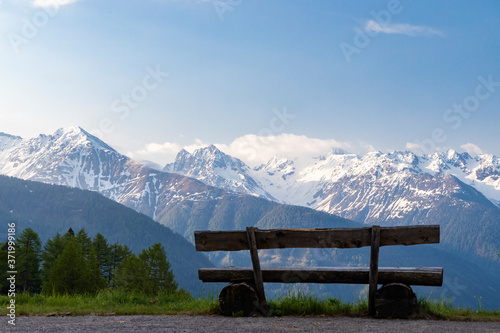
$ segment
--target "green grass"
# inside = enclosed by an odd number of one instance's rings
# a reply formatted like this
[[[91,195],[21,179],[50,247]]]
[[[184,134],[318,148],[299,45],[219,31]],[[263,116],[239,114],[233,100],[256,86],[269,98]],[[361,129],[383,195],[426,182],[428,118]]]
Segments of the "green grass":
[[[454,307],[456,306],[451,305],[451,300],[445,300],[441,299],[437,300],[430,300],[423,298],[419,300],[419,316],[425,318],[429,316],[433,318],[440,319],[462,321],[500,321],[500,311],[494,311],[483,309],[481,305],[481,300],[478,298],[478,305],[477,309]]]
[[[219,314],[218,294],[212,293],[197,299],[182,291],[168,294],[164,293],[152,296],[115,290],[106,290],[94,295],[63,295],[55,296],[39,294],[33,295],[19,293],[16,297],[16,315],[25,315],[69,314],[73,315],[124,315],[195,314]],[[270,316],[298,316],[321,315],[333,316],[337,315],[354,316],[367,316],[368,304],[366,299],[360,299],[354,302],[347,302],[334,298],[321,299],[311,294],[288,292],[287,294],[276,296],[268,302],[268,311]],[[477,310],[460,308],[452,306],[449,300],[443,300],[433,301],[423,298],[419,301],[419,308],[416,318],[425,319],[436,319],[470,321],[500,321],[500,311],[489,311],[482,309],[479,299]],[[9,300],[8,296],[0,296],[0,315],[5,315]]]
[[[195,299],[188,294],[182,291],[168,294],[163,293],[153,296],[116,290],[106,290],[94,295],[50,295],[38,294],[34,295],[24,294],[20,294],[16,295],[16,315],[44,315],[52,313],[61,314],[69,313],[72,315],[108,315],[112,314],[121,315],[133,315],[146,314],[150,315],[163,314],[203,314],[216,313],[220,310],[215,295],[210,295],[201,298]],[[0,296],[0,305],[2,309],[0,314],[6,314],[6,307],[9,301],[8,296]]]
[[[280,295],[269,301],[268,302],[268,309],[269,315],[275,316],[288,315],[294,315],[298,316],[305,315],[362,315],[368,313],[368,302],[364,299],[360,299],[356,302],[347,302],[334,298],[320,299],[313,295],[293,292],[289,292],[285,295]]]

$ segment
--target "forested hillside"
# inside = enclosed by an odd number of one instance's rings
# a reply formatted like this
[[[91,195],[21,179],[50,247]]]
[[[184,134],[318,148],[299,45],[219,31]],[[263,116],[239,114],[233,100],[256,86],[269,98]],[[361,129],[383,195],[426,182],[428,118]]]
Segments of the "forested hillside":
[[[106,237],[110,243],[118,242],[129,246],[133,252],[138,252],[158,242],[164,245],[169,261],[172,265],[174,275],[180,286],[196,294],[200,292],[204,287],[197,277],[197,268],[214,266],[203,254],[196,252],[193,246],[180,235],[163,226],[144,215],[104,197],[98,193],[60,186],[50,185],[7,177],[0,175],[0,220],[4,226],[0,231],[0,239],[5,240],[7,236],[7,223],[14,220],[17,225],[17,233],[29,227],[38,233],[43,243],[58,232],[63,234],[70,228],[77,230],[84,228],[90,236],[100,233]]]

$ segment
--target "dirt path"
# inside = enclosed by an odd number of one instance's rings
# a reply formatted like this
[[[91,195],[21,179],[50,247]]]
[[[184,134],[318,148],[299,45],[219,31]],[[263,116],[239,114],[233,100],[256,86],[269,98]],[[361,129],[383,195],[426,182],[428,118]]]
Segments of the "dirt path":
[[[227,332],[253,332],[257,333],[272,332],[420,332],[451,332],[455,333],[464,332],[500,332],[500,322],[459,322],[428,320],[381,320],[365,318],[335,317],[292,317],[270,318],[236,318],[217,316],[190,316],[177,315],[173,316],[98,316],[62,317],[23,317],[17,318],[15,327],[8,326],[6,318],[0,324],[0,331],[5,332],[102,332],[202,332],[210,333]]]

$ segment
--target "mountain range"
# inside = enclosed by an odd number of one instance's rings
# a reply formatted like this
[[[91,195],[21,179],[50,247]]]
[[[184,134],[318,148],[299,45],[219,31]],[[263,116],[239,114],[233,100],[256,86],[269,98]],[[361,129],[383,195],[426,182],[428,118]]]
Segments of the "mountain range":
[[[364,223],[384,218],[400,208],[402,203],[388,210],[378,206],[369,206],[370,214],[359,215],[359,211],[366,207],[356,204],[348,206],[338,198],[339,192],[335,187],[336,184],[363,177],[367,178],[366,182],[375,182],[385,189],[389,183],[400,183],[401,179],[423,175],[447,174],[455,177],[464,183],[473,187],[482,193],[495,205],[500,206],[500,159],[493,155],[481,155],[474,158],[467,153],[458,153],[452,149],[445,153],[437,153],[418,156],[410,151],[386,153],[373,152],[360,156],[336,149],[329,154],[308,158],[300,157],[293,159],[280,158],[276,156],[261,166],[251,168],[240,160],[225,154],[213,145],[190,153],[183,149],[178,154],[174,162],[165,166],[163,170],[178,173],[201,180],[206,184],[239,192],[256,195],[284,203],[304,206],[336,214],[347,214]],[[365,201],[370,197],[359,198],[358,202]],[[350,197],[343,201],[354,202]]]
[[[277,157],[258,167],[251,168],[238,159],[227,155],[213,145],[190,153],[182,149],[174,162],[165,166],[164,171],[173,172],[198,179],[206,184],[238,192],[250,194],[283,203],[313,208],[365,224],[396,225],[437,224],[442,225],[442,241],[451,251],[465,255],[474,261],[478,260],[494,272],[499,272],[497,261],[500,231],[500,159],[492,155],[471,156],[467,153],[460,154],[453,150],[443,153],[419,156],[411,152],[395,152],[386,154],[375,152],[360,156],[336,150],[326,155],[308,159],[281,159]]]
[[[441,243],[436,250],[423,250],[417,253],[454,263],[446,271],[457,272],[455,276],[444,276],[449,286],[466,281],[471,274],[482,274],[484,281],[470,281],[466,295],[480,285],[494,295],[500,291],[496,277],[500,272],[497,255],[500,236],[500,211],[499,158],[488,154],[476,157],[451,151],[418,157],[410,152],[395,152],[387,154],[375,152],[360,156],[341,151],[333,151],[329,154],[307,159],[286,159],[275,157],[265,164],[254,168],[212,146],[189,152],[182,150],[174,162],[159,170],[148,167],[121,154],[102,141],[77,126],[29,139],[0,133],[0,174],[26,179],[96,191],[111,199],[149,216],[192,241],[194,230],[233,230],[252,225],[262,228],[286,227],[290,228],[356,226],[364,224],[395,225],[440,224],[442,232]],[[330,258],[333,254],[323,254],[293,250],[288,252],[263,254],[263,263],[317,263],[325,255]],[[249,261],[243,253],[210,253],[210,258],[216,265],[239,264]],[[360,254],[339,257],[337,263],[353,265],[366,264],[361,250]],[[402,249],[395,252],[392,256],[401,262]],[[467,267],[467,275],[459,267]]]

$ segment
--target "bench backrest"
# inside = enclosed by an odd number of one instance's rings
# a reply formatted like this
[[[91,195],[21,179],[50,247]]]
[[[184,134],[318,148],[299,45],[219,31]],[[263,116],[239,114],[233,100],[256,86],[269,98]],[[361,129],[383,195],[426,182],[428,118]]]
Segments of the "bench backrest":
[[[369,315],[375,315],[375,294],[378,282],[378,263],[380,246],[399,245],[409,245],[439,243],[440,235],[440,225],[428,225],[426,226],[413,226],[385,227],[375,226],[363,228],[315,229],[282,229],[262,230],[252,227],[247,227],[246,231],[194,231],[196,251],[234,251],[249,250],[252,262],[254,280],[259,301],[265,307],[266,302],[263,281],[263,277],[258,254],[258,249],[299,248],[357,248],[371,246],[369,276]]]
[[[372,227],[359,228],[315,229],[288,229],[254,230],[257,249],[300,248],[357,248],[371,246],[372,232]],[[426,225],[424,226],[414,226],[380,227],[380,246],[401,245],[409,245],[439,243],[440,237],[440,225]],[[250,249],[246,231],[194,231],[196,251],[238,251]]]

